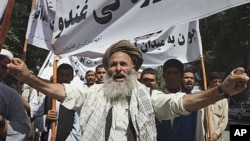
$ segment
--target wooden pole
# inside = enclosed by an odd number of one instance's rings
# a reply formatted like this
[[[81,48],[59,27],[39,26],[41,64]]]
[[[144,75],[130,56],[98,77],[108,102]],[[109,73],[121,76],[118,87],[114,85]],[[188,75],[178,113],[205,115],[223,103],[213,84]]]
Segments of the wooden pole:
[[[206,131],[207,131],[206,137],[207,139],[205,140],[211,140],[212,136],[211,130],[210,117],[210,108],[209,104],[206,108],[205,106],[205,112],[206,124],[207,126],[205,127],[207,127]],[[206,73],[205,69],[204,60],[203,56],[200,57],[201,61],[202,71],[203,76],[204,90],[207,90],[207,86]],[[208,134],[208,138],[207,136]]]
[[[59,60],[58,56],[55,55],[55,57],[53,65],[53,83],[57,83],[57,70],[58,60]],[[52,131],[51,137],[51,141],[55,141],[56,139],[56,121],[52,121],[51,127]],[[56,99],[52,99],[52,110],[56,110]]]
[[[10,20],[14,6],[15,2],[15,0],[8,0],[8,2],[5,12],[2,25],[0,31],[0,52],[2,48],[6,37],[7,31],[10,21]]]
[[[23,56],[22,57],[23,61],[26,61],[26,57],[28,45],[28,40],[29,39],[25,38],[23,49]],[[32,0],[31,10],[30,14],[35,8],[36,4],[36,0]]]

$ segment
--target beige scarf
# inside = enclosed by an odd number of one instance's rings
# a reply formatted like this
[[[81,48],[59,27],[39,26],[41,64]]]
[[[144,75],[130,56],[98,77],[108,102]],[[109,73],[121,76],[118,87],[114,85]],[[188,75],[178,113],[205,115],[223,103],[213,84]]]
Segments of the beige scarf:
[[[133,90],[131,97],[129,110],[130,108],[131,119],[136,132],[137,137],[137,141],[155,141],[156,139],[155,117],[154,111],[152,105],[149,93],[145,88],[144,86],[138,83],[137,82],[138,85],[135,90]],[[91,141],[95,141],[104,140],[105,132],[106,119],[108,112],[112,105],[112,101],[108,100],[107,98],[103,96],[99,97],[99,91],[97,94],[99,98],[100,99],[93,100],[93,103],[87,103],[90,104],[96,104],[94,108],[90,108],[84,107],[84,119],[80,119],[86,124],[83,133],[83,137],[81,137],[85,140]]]

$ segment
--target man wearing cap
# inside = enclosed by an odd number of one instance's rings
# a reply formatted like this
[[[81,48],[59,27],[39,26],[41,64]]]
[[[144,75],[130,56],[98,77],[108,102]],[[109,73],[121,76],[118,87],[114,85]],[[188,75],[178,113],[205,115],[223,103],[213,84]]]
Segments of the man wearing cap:
[[[7,68],[6,65],[11,62],[9,61],[13,58],[13,54],[9,51],[5,49],[2,49],[0,53],[0,70],[1,68],[0,75],[0,79],[2,79],[6,76],[7,72]]]
[[[185,95],[185,93],[180,93],[171,95],[167,95],[157,90],[150,96],[149,92],[146,86],[137,81],[136,72],[143,63],[142,54],[135,46],[126,40],[122,40],[114,44],[109,48],[106,51],[103,57],[103,63],[107,71],[107,74],[103,84],[94,85],[88,89],[83,87],[75,86],[68,84],[56,84],[43,81],[36,76],[29,73],[28,69],[24,62],[20,59],[14,58],[11,64],[8,64],[9,72],[18,79],[27,83],[46,94],[61,101],[64,106],[75,111],[81,111],[80,117],[81,115],[82,140],[93,141],[93,140],[106,141],[116,140],[123,141],[131,141],[135,140],[148,141],[155,141],[156,137],[155,116],[161,120],[166,120],[178,116],[182,114],[187,115],[191,111],[193,111],[208,105],[216,101],[223,99],[223,97],[217,87],[199,93],[194,95]],[[220,87],[225,92],[226,92],[232,96],[244,90],[249,79],[243,68],[235,68],[232,72],[224,81]]]
[[[161,120],[157,125],[157,141],[196,141],[196,139],[198,139],[197,141],[201,141],[205,139],[204,136],[205,136],[204,132],[201,131],[202,129],[201,115],[200,110],[198,114],[197,111],[191,111],[189,115],[181,116],[168,120]],[[184,92],[189,95],[192,89],[188,91],[182,87],[182,81],[184,77],[184,67],[183,63],[176,59],[169,59],[164,63],[163,68],[163,76],[166,85],[164,91],[165,94],[169,94],[176,93]]]
[[[6,141],[4,140],[13,141],[17,140],[22,141],[27,140],[27,136],[29,132],[28,117],[25,111],[24,105],[23,104],[18,93],[13,89],[2,83],[0,83],[0,141]],[[0,76],[1,80],[7,73],[7,67],[6,65],[11,62],[11,60],[13,57],[12,53],[7,50],[3,49],[1,49],[0,56]]]

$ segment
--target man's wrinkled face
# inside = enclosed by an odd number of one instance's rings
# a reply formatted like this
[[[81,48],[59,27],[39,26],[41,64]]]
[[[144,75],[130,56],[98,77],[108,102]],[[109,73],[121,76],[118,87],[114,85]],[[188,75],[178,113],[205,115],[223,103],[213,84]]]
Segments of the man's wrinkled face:
[[[4,57],[0,60],[0,79],[1,79],[5,77],[7,73],[7,69],[6,65],[11,62],[10,61],[8,58]]]
[[[120,51],[112,54],[109,59],[108,66],[108,74],[109,76],[113,76],[113,80],[117,82],[122,82],[126,80],[126,76],[122,73],[126,73],[124,74],[129,75],[132,71],[134,68],[133,62],[129,55],[123,52],[120,52]]]

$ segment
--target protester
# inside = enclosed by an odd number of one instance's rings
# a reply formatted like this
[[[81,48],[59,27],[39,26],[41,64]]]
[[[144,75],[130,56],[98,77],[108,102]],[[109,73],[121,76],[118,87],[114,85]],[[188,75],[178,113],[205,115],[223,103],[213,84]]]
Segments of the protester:
[[[155,70],[152,68],[145,68],[144,70],[143,68],[143,72],[142,70],[140,81],[141,79],[141,83],[145,85],[151,89],[156,89],[158,85],[158,81],[157,74],[156,70]]]
[[[163,77],[166,85],[165,86],[164,93],[168,94],[172,93],[176,93],[181,92],[181,84],[183,77],[184,66],[183,65],[179,60],[175,59],[170,59],[165,62],[163,66]],[[182,122],[181,117],[177,117],[169,120],[163,120],[158,124],[157,125],[157,141],[167,141],[165,140],[172,141],[177,141],[175,140],[181,141],[184,135],[186,136],[188,134],[189,136],[191,132],[194,132],[190,130],[189,129],[186,135],[185,132],[180,131],[183,130],[184,130],[185,127],[180,127]],[[188,135],[185,139],[190,140]],[[183,123],[186,124],[188,123]]]
[[[96,77],[96,84],[100,84],[104,83],[104,77],[106,73],[106,71],[103,64],[101,64],[97,66],[95,71]]]
[[[1,82],[0,83],[0,141],[11,140],[15,141],[13,140],[23,141],[27,140],[27,137],[30,130],[28,121],[28,117],[23,104],[18,93],[13,89],[6,85]],[[0,79],[2,79],[6,76],[8,67],[7,69],[6,65],[10,62],[13,57],[13,55],[10,51],[3,49],[1,49],[0,56]]]
[[[13,59],[11,64],[8,64],[9,72],[18,79],[28,84],[49,96],[60,100],[65,107],[77,111],[81,111],[82,140],[87,140],[91,141],[95,140],[118,140],[122,141],[133,140],[139,140],[143,141],[150,140],[156,140],[155,116],[160,120],[166,120],[181,115],[187,115],[190,111],[194,111],[224,98],[218,90],[220,88],[232,96],[244,90],[245,90],[249,78],[245,73],[243,68],[237,68],[233,70],[224,81],[220,87],[216,87],[196,94],[188,95],[184,93],[179,93],[171,95],[167,95],[162,92],[155,90],[153,90],[151,97],[146,87],[137,81],[136,73],[143,63],[142,54],[134,45],[125,40],[123,40],[114,44],[109,48],[106,51],[103,58],[103,63],[107,71],[107,76],[103,84],[95,85],[89,88],[79,87],[68,84],[55,84],[46,82],[40,79],[36,76],[29,73],[28,68],[22,60],[17,58]]]
[[[221,141],[222,139],[222,132],[226,129],[228,122],[228,99],[223,99],[214,103],[209,106],[210,118],[209,122],[210,124],[211,129],[210,129],[212,134],[211,141]],[[222,84],[224,77],[224,76],[222,73],[218,72],[211,72],[208,79],[209,89],[220,86]],[[206,130],[207,136],[209,136],[207,131]],[[205,125],[205,127],[208,127],[206,124]]]
[[[181,85],[182,91],[188,94],[191,94],[194,87],[195,82],[195,78],[194,73],[190,70],[186,70],[188,69],[184,70],[182,81]]]
[[[35,125],[38,129],[38,130],[42,132],[41,139],[41,141],[50,141],[51,139],[51,124],[52,120],[57,122],[56,132],[56,141],[80,141],[81,139],[81,134],[79,118],[79,113],[75,112],[72,110],[67,109],[62,105],[61,105],[59,101],[56,101],[56,110],[52,110],[52,108],[51,104],[52,100],[49,96],[44,96],[41,101],[41,103],[38,110],[34,116]],[[74,71],[71,65],[65,63],[60,65],[59,66],[57,70],[57,83],[70,83],[73,79],[74,74],[73,76]]]
[[[94,85],[96,81],[96,76],[95,71],[91,70],[88,70],[85,75],[85,77],[86,81],[85,86],[90,87]]]
[[[28,141],[38,141],[40,137],[40,134],[38,130],[37,131],[34,125],[33,117],[37,110],[39,105],[38,100],[38,94],[37,90],[33,89],[33,88],[26,84],[23,84],[22,87],[21,94],[20,94],[22,102],[23,102],[24,106],[29,117],[30,123],[30,132],[28,136]],[[32,71],[31,73],[33,73]]]

